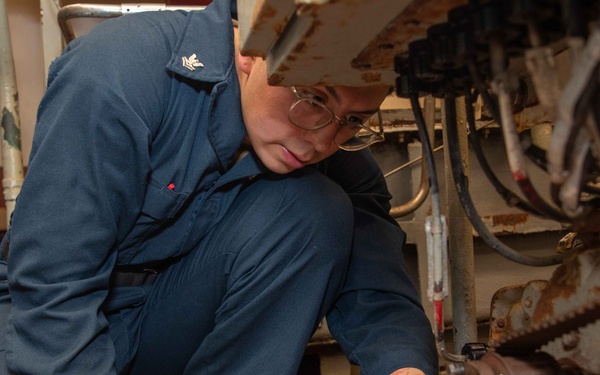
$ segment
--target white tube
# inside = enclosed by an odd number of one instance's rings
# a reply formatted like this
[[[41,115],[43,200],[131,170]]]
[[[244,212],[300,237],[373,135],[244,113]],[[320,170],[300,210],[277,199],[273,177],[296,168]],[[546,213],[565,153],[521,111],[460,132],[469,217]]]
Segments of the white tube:
[[[12,51],[6,7],[6,0],[0,0],[0,106],[1,114],[0,127],[3,173],[4,177],[2,182],[6,207],[7,228],[10,224],[10,217],[14,209],[15,202],[21,188],[24,174],[23,167],[21,145],[21,133],[18,113],[17,92]]]

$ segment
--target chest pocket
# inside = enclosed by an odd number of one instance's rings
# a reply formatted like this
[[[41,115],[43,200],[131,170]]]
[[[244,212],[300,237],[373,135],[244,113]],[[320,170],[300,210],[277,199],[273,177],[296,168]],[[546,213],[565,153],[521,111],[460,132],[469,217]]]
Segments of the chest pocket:
[[[145,242],[147,238],[160,232],[178,213],[187,199],[188,194],[178,193],[171,190],[153,179],[151,179],[146,187],[145,197],[141,211],[137,220],[131,231],[121,243],[119,247],[118,264],[128,263],[135,256],[141,244]]]
[[[187,194],[177,193],[165,186],[152,179],[151,179],[146,188],[145,200],[142,209],[142,214],[143,214],[158,221],[163,221],[173,218],[180,208],[187,197]]]

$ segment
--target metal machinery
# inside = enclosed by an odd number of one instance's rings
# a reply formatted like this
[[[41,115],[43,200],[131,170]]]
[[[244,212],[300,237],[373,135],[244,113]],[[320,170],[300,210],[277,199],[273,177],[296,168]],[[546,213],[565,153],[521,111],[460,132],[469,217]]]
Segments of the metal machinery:
[[[401,108],[383,109],[387,138],[405,141],[413,137],[421,142],[408,145],[409,165],[421,158],[422,172],[413,174],[413,193],[390,211],[408,233],[409,243],[418,246],[419,287],[435,332],[440,356],[444,359],[442,372],[453,374],[600,374],[600,209],[600,0],[238,0],[239,24],[243,53],[266,57],[271,85],[391,85],[403,100]],[[68,22],[77,17],[112,17],[148,8],[137,3],[103,9],[97,4],[64,6],[57,16],[66,40],[76,37]],[[495,268],[502,268],[501,285],[486,302],[484,319],[475,310],[474,292],[476,280],[487,279]],[[539,232],[536,242],[552,231],[553,246],[533,252],[520,249],[502,233]],[[499,255],[479,279],[474,260],[474,240]],[[405,181],[390,187],[397,200],[396,192],[410,190]],[[476,329],[482,319],[490,329],[482,336]],[[454,343],[448,346],[447,326],[453,327]],[[500,202],[509,211],[489,205],[489,201]],[[477,160],[476,167],[469,165],[469,154]],[[546,269],[545,278],[538,277],[537,269]],[[444,157],[433,155],[444,146]]]
[[[452,374],[599,374],[600,300],[599,198],[600,146],[600,2],[580,0],[362,0],[239,0],[242,52],[267,58],[271,85],[351,85],[394,84],[398,96],[408,99],[413,115],[408,121],[401,112],[385,112],[388,133],[402,132],[402,124],[416,123],[426,169],[420,188],[409,204],[393,208],[392,212],[398,219],[417,209],[429,197],[424,233],[428,251],[427,293],[433,309],[433,324],[440,354],[445,360],[445,372]],[[451,283],[454,331],[470,326],[473,314],[456,314],[461,308],[469,309],[473,270],[471,235],[473,228],[478,239],[513,264],[533,267],[553,267],[547,280],[532,279],[524,284],[512,285],[510,280],[492,296],[488,317],[489,331],[486,342],[461,342],[452,353],[445,345],[443,304]],[[534,255],[519,251],[503,242],[489,217],[478,212],[469,183],[467,149],[476,157],[482,176],[492,185],[486,199],[499,199],[516,210],[504,224],[510,227],[535,217],[563,232],[554,249]],[[434,157],[435,127],[443,132],[448,191],[445,209],[440,205],[440,183]],[[508,171],[487,158],[481,126],[501,137]],[[500,175],[506,171],[513,181],[508,185]],[[461,210],[450,212],[453,202],[460,202]],[[453,270],[447,274],[448,256]],[[441,211],[449,211],[447,221]],[[461,214],[469,220],[465,226]],[[435,101],[442,103],[436,111]]]

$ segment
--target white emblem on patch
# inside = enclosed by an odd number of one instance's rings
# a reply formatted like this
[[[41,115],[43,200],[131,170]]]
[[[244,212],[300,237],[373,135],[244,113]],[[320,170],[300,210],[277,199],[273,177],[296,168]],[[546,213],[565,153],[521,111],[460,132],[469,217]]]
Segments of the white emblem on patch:
[[[196,54],[193,54],[189,57],[182,56],[182,62],[183,66],[187,68],[192,71],[193,71],[198,67],[204,67],[204,66],[197,58]]]

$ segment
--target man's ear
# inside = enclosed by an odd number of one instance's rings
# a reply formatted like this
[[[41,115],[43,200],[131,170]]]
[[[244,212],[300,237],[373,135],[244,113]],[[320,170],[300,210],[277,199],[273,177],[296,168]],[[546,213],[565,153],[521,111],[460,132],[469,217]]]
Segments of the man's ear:
[[[238,51],[237,56],[237,63],[238,69],[247,75],[249,75],[255,62],[256,57],[250,56],[244,56],[240,53]]]

